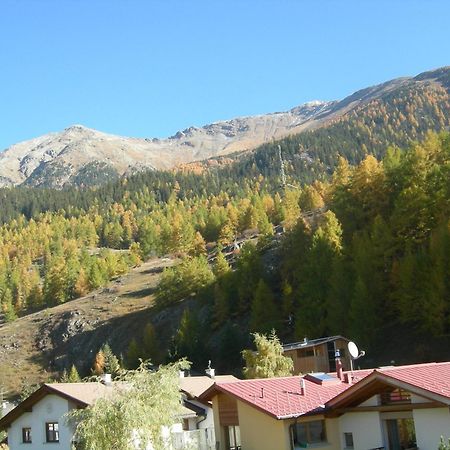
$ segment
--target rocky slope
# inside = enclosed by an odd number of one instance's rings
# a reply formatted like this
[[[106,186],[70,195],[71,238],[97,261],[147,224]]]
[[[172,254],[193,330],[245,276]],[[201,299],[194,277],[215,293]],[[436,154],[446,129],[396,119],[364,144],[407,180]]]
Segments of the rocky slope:
[[[95,354],[103,343],[108,342],[118,355],[125,355],[130,337],[141,338],[142,330],[150,320],[158,329],[161,342],[166,342],[174,331],[173,328],[179,319],[182,311],[172,310],[170,318],[164,311],[158,312],[153,307],[153,292],[164,267],[171,265],[175,261],[165,258],[156,258],[148,261],[129,273],[110,283],[108,287],[91,293],[85,297],[22,317],[11,323],[0,324],[0,392],[3,390],[7,397],[12,397],[22,390],[23,386],[44,382],[53,377],[58,377],[63,369],[75,364],[83,374],[88,374]]]
[[[395,79],[379,85],[360,90],[340,101],[328,102],[313,101],[284,112],[238,118],[206,125],[200,128],[190,127],[166,139],[142,139],[117,136],[104,133],[78,125],[72,126],[58,133],[51,133],[10,147],[0,154],[0,186],[15,185],[43,186],[60,188],[66,185],[96,185],[121,175],[147,169],[167,169],[192,162],[249,150],[272,140],[331,125],[350,114],[357,115],[363,108],[377,100],[383,102],[392,93],[409,91],[421,86],[443,88],[448,94],[450,85],[450,66],[424,73],[413,78],[409,77]]]
[[[46,186],[60,188],[67,184],[75,185],[98,184],[112,177],[147,169],[168,169],[181,164],[227,154],[235,151],[250,149],[262,143],[284,135],[291,129],[302,125],[329,109],[334,103],[320,102],[316,101],[305,104],[288,112],[241,118],[211,124],[200,128],[190,127],[166,139],[141,139],[117,136],[104,133],[78,125],[72,126],[58,133],[52,133],[14,145],[0,153],[0,186],[23,184],[33,186]]]

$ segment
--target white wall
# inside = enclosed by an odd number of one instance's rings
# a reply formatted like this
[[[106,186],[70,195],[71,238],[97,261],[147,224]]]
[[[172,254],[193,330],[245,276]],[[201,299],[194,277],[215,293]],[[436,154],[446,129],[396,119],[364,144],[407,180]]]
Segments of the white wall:
[[[432,401],[423,397],[421,397],[415,394],[411,394],[411,403],[425,403],[430,402]]]
[[[383,446],[383,437],[379,412],[359,412],[357,413],[347,413],[339,418],[340,437],[340,445],[343,450],[344,448],[344,433],[353,433],[354,449],[366,449],[375,448]]]
[[[12,425],[8,430],[8,443],[10,450],[28,449],[39,450],[57,449],[60,450],[70,450],[70,443],[74,432],[66,425],[63,416],[69,411],[70,405],[68,401],[56,395],[48,395],[33,406],[32,412],[27,412],[21,415]],[[46,431],[45,426],[46,422],[59,422],[59,443],[52,443],[50,444],[46,442]],[[31,427],[32,440],[32,444],[22,444],[22,428],[27,428]]]
[[[450,436],[450,412],[448,407],[442,407],[444,408],[418,409],[413,411],[417,443],[420,450],[435,450],[438,448],[441,435],[448,439]]]
[[[376,395],[370,398],[358,405],[359,406],[363,407],[364,406],[378,406],[379,404],[379,397],[380,396]]]

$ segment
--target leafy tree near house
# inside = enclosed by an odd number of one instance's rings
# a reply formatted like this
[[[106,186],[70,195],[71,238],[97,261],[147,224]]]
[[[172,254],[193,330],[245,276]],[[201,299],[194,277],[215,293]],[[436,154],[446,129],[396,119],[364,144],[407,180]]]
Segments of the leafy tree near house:
[[[438,448],[438,450],[450,450],[450,438],[449,438],[447,443],[446,443],[444,438],[442,435],[440,439],[440,444]]]
[[[258,378],[264,378],[288,376],[292,375],[293,369],[293,363],[292,359],[283,355],[283,348],[274,330],[268,335],[256,333],[253,334],[256,351],[247,349],[241,352],[245,361],[245,366],[243,369],[244,376],[249,379]]]
[[[125,372],[120,379],[123,384],[127,385],[127,389],[116,389],[110,397],[97,400],[94,404],[82,410],[74,410],[67,415],[67,421],[76,424],[75,438],[79,443],[79,448],[83,450],[101,450],[108,449],[135,450],[137,442],[140,449],[145,449],[151,444],[155,450],[162,450],[168,446],[163,434],[164,427],[170,427],[179,420],[177,416],[181,413],[181,394],[179,390],[179,371],[190,368],[186,361],[182,360],[169,365],[162,366],[156,371],[152,371],[148,363],[143,363],[135,370]]]

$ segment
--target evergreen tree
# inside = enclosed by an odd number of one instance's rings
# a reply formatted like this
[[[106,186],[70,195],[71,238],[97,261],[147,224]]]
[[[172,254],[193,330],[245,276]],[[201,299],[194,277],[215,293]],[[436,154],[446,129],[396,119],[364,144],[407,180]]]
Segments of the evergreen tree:
[[[119,361],[115,354],[112,351],[108,343],[106,343],[101,347],[101,352],[103,355],[104,360],[103,369],[104,373],[111,374],[114,379],[120,373],[121,369]]]
[[[267,333],[274,329],[279,328],[280,322],[279,318],[280,316],[280,312],[275,303],[274,296],[272,292],[264,280],[262,278],[258,283],[252,303],[251,309],[250,330],[253,331],[257,331],[261,333]]]
[[[70,371],[67,373],[66,369],[64,369],[61,379],[62,384],[63,383],[77,383],[82,381],[76,368],[75,365],[72,365]]]
[[[17,317],[12,301],[12,296],[11,292],[9,288],[8,288],[4,291],[1,305],[2,303],[2,310],[5,316],[5,321],[10,322],[14,321]]]
[[[162,362],[162,356],[161,345],[155,331],[155,329],[151,322],[148,322],[144,329],[143,336],[143,352],[145,359],[149,359],[153,364],[157,364]]]
[[[143,356],[141,351],[135,338],[132,338],[130,342],[129,343],[126,355],[126,359],[127,365],[130,368],[135,368],[139,365],[139,361],[142,357]]]

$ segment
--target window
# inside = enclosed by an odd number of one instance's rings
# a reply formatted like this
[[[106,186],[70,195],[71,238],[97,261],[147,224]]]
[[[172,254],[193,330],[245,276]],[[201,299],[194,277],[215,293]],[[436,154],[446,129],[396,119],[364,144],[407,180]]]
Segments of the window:
[[[297,352],[297,357],[301,358],[312,357],[314,356],[314,350],[312,349],[308,350],[304,349],[298,349]]]
[[[324,443],[326,440],[325,422],[323,420],[314,421],[303,423],[297,423],[290,426],[292,448],[295,449],[305,448],[310,444]]]
[[[46,423],[46,442],[59,442],[59,427],[58,422],[50,422]]]
[[[228,426],[227,428],[226,426],[227,438],[227,450],[241,450],[241,443],[240,430],[239,426]]]
[[[380,393],[380,400],[382,405],[386,405],[402,403],[411,403],[411,394],[403,389],[398,389],[383,391],[385,392]]]
[[[26,428],[22,428],[22,443],[32,443],[31,432],[31,428],[27,427]]]
[[[344,440],[345,448],[348,449],[354,449],[353,434],[349,432],[345,432],[347,433],[344,433]]]

